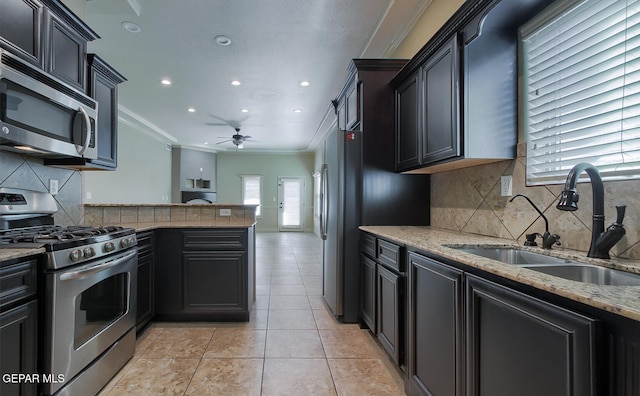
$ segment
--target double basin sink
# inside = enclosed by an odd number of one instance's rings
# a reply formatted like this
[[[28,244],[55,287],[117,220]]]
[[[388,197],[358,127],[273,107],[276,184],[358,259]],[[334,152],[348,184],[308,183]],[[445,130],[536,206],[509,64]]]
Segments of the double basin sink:
[[[473,254],[505,263],[529,269],[570,280],[594,284],[602,286],[606,285],[617,286],[640,286],[640,274],[633,273],[565,259],[509,247],[451,247],[462,252]]]

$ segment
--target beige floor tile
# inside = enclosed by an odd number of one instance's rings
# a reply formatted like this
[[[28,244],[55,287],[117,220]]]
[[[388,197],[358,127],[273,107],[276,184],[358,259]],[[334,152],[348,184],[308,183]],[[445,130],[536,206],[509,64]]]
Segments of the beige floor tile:
[[[361,330],[357,328],[349,327],[350,328],[332,329],[327,329],[319,330],[320,336],[327,358],[379,358],[378,351],[371,344],[369,340],[369,335],[365,330]]]
[[[203,328],[197,327],[168,327],[163,330],[142,355],[145,358],[187,358],[200,359],[207,347],[216,328],[204,327]]]
[[[328,359],[328,362],[338,395],[350,396],[351,395],[369,395],[373,396],[384,395],[405,395],[404,389],[396,382],[383,363],[378,359]]]
[[[308,297],[312,310],[320,309],[328,309],[321,295],[312,295]]]
[[[289,274],[283,275],[277,275],[274,273],[272,273],[271,280],[271,285],[303,285],[302,277],[298,274],[293,275]]]
[[[136,340],[136,343],[134,357],[140,357],[149,347],[157,338],[164,329],[151,324],[148,328],[143,331]]]
[[[267,330],[267,336],[265,354],[265,358],[326,358],[319,335],[316,330]]]
[[[266,337],[266,330],[256,330],[241,328],[218,328],[215,332],[203,356],[204,359],[213,358],[263,358],[265,349]]]
[[[203,359],[197,369],[185,394],[190,395],[254,395],[259,396],[261,392],[263,369],[263,359]]]
[[[300,284],[298,285],[271,285],[270,296],[278,295],[295,295],[306,296],[307,294],[304,285]]]
[[[167,395],[173,395],[184,394],[193,376],[200,361],[199,359],[153,359],[139,358],[128,369],[124,376],[118,381],[108,394],[109,396],[134,395],[139,395],[143,396],[164,394]]]
[[[282,309],[289,310],[293,309],[304,310],[311,310],[307,296],[271,296],[270,301],[269,308],[273,310],[278,310]]]
[[[219,328],[233,328],[256,329],[267,329],[269,312],[267,309],[253,309],[250,313],[250,318],[248,322],[219,322],[215,324]]]
[[[310,309],[302,310],[296,310],[292,309],[288,310],[281,309],[279,310],[269,309],[268,329],[316,329],[315,321],[312,313]]]
[[[256,285],[256,296],[266,296],[270,295],[271,288],[270,284],[268,285]]]
[[[269,309],[270,297],[269,295],[258,295],[256,296],[256,300],[254,303],[254,309],[258,310],[261,309]]]
[[[265,363],[263,379],[262,392],[262,396],[279,395],[311,395],[315,396],[332,395],[336,395],[335,389],[327,363],[325,359],[266,359]]]
[[[332,329],[339,328],[344,325],[337,320],[329,310],[324,307],[320,309],[313,309],[312,311],[316,325],[318,329]]]

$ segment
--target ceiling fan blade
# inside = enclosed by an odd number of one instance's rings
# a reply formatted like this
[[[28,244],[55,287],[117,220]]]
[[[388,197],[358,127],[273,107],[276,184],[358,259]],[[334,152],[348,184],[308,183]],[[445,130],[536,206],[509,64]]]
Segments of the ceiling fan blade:
[[[221,141],[217,143],[216,144],[216,145],[232,141],[234,139],[229,139],[227,140]]]

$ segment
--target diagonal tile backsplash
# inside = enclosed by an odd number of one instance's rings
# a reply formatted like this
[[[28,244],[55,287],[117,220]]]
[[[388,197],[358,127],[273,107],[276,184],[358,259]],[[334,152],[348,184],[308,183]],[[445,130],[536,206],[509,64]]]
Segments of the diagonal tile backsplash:
[[[530,204],[524,198],[516,198],[513,202],[509,202],[510,197],[500,196],[500,175],[513,175],[513,194],[525,194],[537,205],[549,220],[549,232],[561,235],[562,247],[586,252],[589,248],[591,237],[592,196],[590,183],[580,183],[577,190],[580,195],[579,210],[572,212],[564,212],[555,208],[563,185],[554,185],[529,187],[525,186],[525,158],[521,157],[515,160],[499,162],[441,173],[431,174],[431,225],[447,229],[516,240],[521,244],[525,241],[525,234],[536,232],[543,233],[545,229],[544,221]],[[623,222],[627,233],[623,238],[611,251],[613,255],[627,258],[640,259],[640,194],[640,180],[605,182],[605,228],[614,223],[616,214],[615,204],[627,204],[626,216]]]
[[[57,178],[59,185],[59,194],[54,197],[57,201],[58,211],[54,216],[55,224],[66,226],[82,224],[84,213],[81,200],[82,196],[82,173],[78,171],[52,167],[44,166],[39,158],[24,156],[10,152],[0,151],[0,187],[18,188],[44,192],[48,190],[49,180]]]

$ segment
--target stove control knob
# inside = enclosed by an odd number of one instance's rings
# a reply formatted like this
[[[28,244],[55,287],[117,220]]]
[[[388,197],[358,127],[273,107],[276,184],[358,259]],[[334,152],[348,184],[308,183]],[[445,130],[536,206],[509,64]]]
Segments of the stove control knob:
[[[77,249],[70,251],[70,260],[74,262],[77,261],[83,257],[83,254],[81,250]]]
[[[95,251],[92,247],[88,247],[83,250],[84,257],[85,257],[89,258],[95,256]]]
[[[103,245],[103,251],[106,253],[114,251],[116,248],[115,244],[112,242],[108,242]]]

